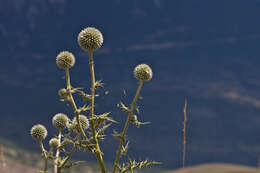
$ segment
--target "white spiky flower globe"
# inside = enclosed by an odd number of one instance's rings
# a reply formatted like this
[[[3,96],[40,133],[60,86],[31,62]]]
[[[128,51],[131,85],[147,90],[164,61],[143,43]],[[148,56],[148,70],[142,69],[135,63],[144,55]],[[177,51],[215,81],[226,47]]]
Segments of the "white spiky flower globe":
[[[68,124],[69,119],[67,115],[62,113],[58,113],[53,117],[52,122],[53,126],[59,130],[61,131],[62,130],[66,128],[67,126],[67,122]]]
[[[89,128],[89,122],[88,118],[84,115],[79,115],[79,121],[84,131],[85,130]],[[77,121],[76,117],[74,117],[69,127],[69,128],[71,131],[75,131],[75,130],[79,129],[77,122]]]
[[[46,130],[45,126],[44,126],[40,124],[36,124],[38,125],[34,125],[31,129],[30,133],[32,137],[33,138],[38,141],[41,141],[46,138],[47,134],[47,130]]]
[[[58,139],[56,138],[52,138],[49,142],[49,146],[54,149],[57,149],[59,147],[60,143]]]
[[[78,36],[78,43],[83,50],[88,51],[94,51],[101,47],[103,43],[103,36],[101,32],[97,29],[93,27],[87,27],[80,32]]]
[[[153,75],[152,69],[151,69],[149,65],[145,64],[140,64],[136,66],[134,70],[134,74],[135,78],[141,81],[147,81],[151,80],[151,79]]]
[[[56,58],[56,63],[59,68],[64,70],[67,69],[68,69],[74,66],[75,64],[75,58],[73,54],[67,51],[63,51],[59,53]]]

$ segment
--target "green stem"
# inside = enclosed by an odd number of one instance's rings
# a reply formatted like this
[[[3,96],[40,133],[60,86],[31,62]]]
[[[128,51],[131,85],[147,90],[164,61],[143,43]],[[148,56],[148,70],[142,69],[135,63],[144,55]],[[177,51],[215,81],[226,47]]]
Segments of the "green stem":
[[[63,167],[71,157],[73,153],[74,153],[76,149],[76,145],[74,144],[72,149],[68,155],[66,157],[61,163],[58,167],[57,172],[57,173],[61,173],[61,171]],[[78,141],[80,141],[80,134],[78,134],[77,137]]]
[[[56,152],[56,158],[54,162],[54,173],[58,173],[58,163],[59,159],[60,149],[58,148]],[[61,138],[61,132],[59,129],[58,142],[59,140],[59,144],[60,146]]]
[[[44,162],[45,160],[44,165],[44,172],[46,172],[47,173],[48,169],[48,157],[45,149],[44,148],[42,141],[38,142],[40,143],[40,145],[44,158]]]
[[[74,110],[75,115],[77,123],[79,126],[80,133],[82,134],[84,140],[87,142],[87,143],[89,147],[90,143],[82,127],[82,125],[79,120],[79,113],[75,102],[71,92],[72,87],[71,86],[70,80],[69,69],[65,69],[66,73],[66,77],[67,89],[69,92],[69,100],[71,103]],[[88,149],[92,152],[90,146]]]
[[[132,102],[128,115],[128,117],[125,124],[122,134],[122,138],[120,139],[120,143],[117,151],[116,158],[114,164],[113,170],[112,173],[115,173],[121,156],[122,149],[125,139],[126,134],[130,123],[130,118],[133,114],[134,110],[136,106],[136,102],[140,95],[140,92],[143,85],[143,81],[140,80],[139,83],[138,90],[137,88],[136,94]]]
[[[89,65],[91,76],[91,93],[90,114],[90,121],[92,133],[94,141],[96,148],[96,149],[95,153],[99,163],[102,173],[106,173],[106,168],[105,170],[104,162],[102,157],[102,153],[100,148],[96,134],[96,131],[94,127],[94,123],[95,123],[93,118],[94,116],[94,108],[95,90],[95,78],[94,67],[93,56],[93,52],[91,49],[89,52]]]

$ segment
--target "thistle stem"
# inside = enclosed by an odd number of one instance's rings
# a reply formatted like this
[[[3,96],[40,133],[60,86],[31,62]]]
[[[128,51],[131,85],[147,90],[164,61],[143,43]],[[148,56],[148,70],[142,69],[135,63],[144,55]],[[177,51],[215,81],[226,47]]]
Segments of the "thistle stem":
[[[140,95],[140,92],[143,85],[143,81],[140,80],[139,83],[138,90],[137,88],[136,94],[132,102],[129,113],[128,112],[128,117],[125,123],[125,124],[122,134],[122,138],[120,138],[120,142],[117,152],[112,173],[115,173],[118,166],[119,161],[121,156],[122,150],[123,145],[125,141],[125,137],[130,123],[130,118],[133,114],[134,110],[136,106],[136,102]]]
[[[66,76],[67,89],[69,92],[69,100],[71,103],[74,110],[75,115],[77,123],[79,126],[80,133],[82,134],[83,138],[87,143],[89,146],[90,144],[90,143],[82,127],[82,125],[79,120],[79,113],[75,102],[71,92],[72,87],[71,86],[70,80],[69,69],[65,69],[66,73],[66,74],[65,78]],[[88,148],[91,152],[92,152],[90,148]]]
[[[56,153],[56,158],[54,162],[54,173],[58,173],[58,163],[60,151],[59,147],[58,146]],[[59,144],[60,146],[61,138],[61,132],[59,129],[58,142],[59,140]]]
[[[91,76],[91,95],[90,112],[90,121],[92,134],[96,148],[95,154],[98,160],[102,173],[106,173],[106,169],[105,168],[103,159],[102,154],[98,141],[96,134],[96,129],[95,131],[94,123],[95,123],[93,118],[94,116],[94,111],[95,87],[95,79],[94,66],[93,55],[93,51],[91,50],[89,50],[89,65]]]
[[[44,162],[45,160],[44,165],[44,172],[48,173],[47,172],[48,168],[48,157],[45,149],[44,148],[42,141],[38,142],[40,143],[40,145],[44,158]]]

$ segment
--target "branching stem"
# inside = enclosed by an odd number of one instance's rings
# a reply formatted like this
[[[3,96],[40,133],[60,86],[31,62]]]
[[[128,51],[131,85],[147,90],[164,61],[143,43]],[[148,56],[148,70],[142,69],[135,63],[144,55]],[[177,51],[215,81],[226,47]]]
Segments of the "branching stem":
[[[106,171],[103,159],[102,154],[97,137],[96,133],[97,133],[95,129],[94,124],[95,123],[93,118],[94,116],[94,108],[95,90],[95,79],[94,66],[93,55],[93,51],[91,50],[89,50],[89,65],[91,76],[91,95],[90,112],[90,122],[92,134],[96,148],[95,154],[98,160],[102,173],[106,173]]]
[[[120,143],[117,151],[116,158],[114,164],[112,173],[115,173],[118,166],[121,155],[123,145],[125,141],[125,137],[130,123],[130,118],[133,114],[134,110],[136,107],[136,102],[140,95],[140,92],[143,85],[143,81],[140,80],[139,83],[138,90],[137,88],[136,94],[132,102],[129,113],[128,112],[128,117],[126,123],[125,121],[125,125],[122,133],[122,138],[120,139]]]
[[[79,120],[79,113],[75,102],[71,92],[72,87],[71,86],[70,80],[69,69],[64,70],[66,71],[66,77],[67,89],[69,92],[68,91],[69,96],[69,100],[71,103],[73,108],[77,123],[79,125],[79,129],[81,134],[82,135],[84,140],[87,142],[88,146],[90,145],[90,143],[82,127],[82,125]],[[90,148],[88,147],[88,149],[92,152]]]
[[[56,158],[54,162],[54,173],[59,173],[57,172],[58,170],[58,165],[60,150],[58,146],[56,153]],[[61,131],[59,130],[58,138],[59,144],[60,146],[61,138]]]
[[[44,148],[42,141],[38,142],[40,143],[40,146],[43,154],[44,160],[45,161],[44,164],[44,172],[46,172],[47,173],[48,169],[48,157],[45,149]]]

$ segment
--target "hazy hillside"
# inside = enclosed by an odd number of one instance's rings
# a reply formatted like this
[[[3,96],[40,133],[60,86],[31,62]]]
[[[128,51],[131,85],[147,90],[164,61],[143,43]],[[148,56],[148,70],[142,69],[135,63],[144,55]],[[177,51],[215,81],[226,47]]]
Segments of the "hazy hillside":
[[[240,165],[229,164],[221,163],[213,163],[211,164],[204,164],[196,166],[189,167],[184,169],[180,169],[173,171],[165,172],[168,173],[256,173],[257,171],[257,169],[253,167],[244,166]]]

